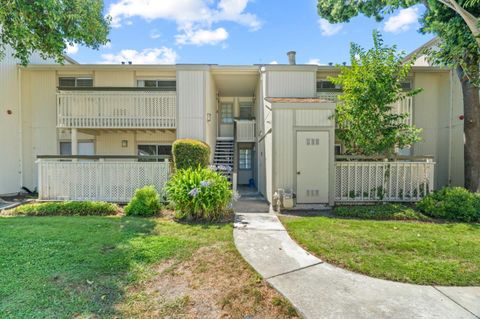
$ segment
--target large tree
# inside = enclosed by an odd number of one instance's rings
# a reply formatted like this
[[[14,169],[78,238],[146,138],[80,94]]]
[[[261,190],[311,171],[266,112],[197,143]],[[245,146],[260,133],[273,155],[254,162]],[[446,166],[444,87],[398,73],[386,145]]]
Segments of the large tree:
[[[424,33],[432,33],[438,35],[441,40],[436,48],[427,52],[434,63],[442,65],[448,65],[456,68],[462,88],[464,107],[464,120],[465,146],[464,150],[465,162],[465,185],[470,191],[480,192],[480,100],[479,96],[480,80],[479,66],[480,62],[480,45],[478,29],[479,28],[480,0],[366,0],[362,1],[340,0],[318,0],[318,14],[332,23],[348,22],[350,18],[362,14],[380,20],[387,14],[398,8],[405,8],[420,4],[425,6],[426,10],[420,20],[421,26],[420,31]]]
[[[13,47],[14,55],[24,65],[28,64],[29,57],[33,52],[37,52],[44,58],[52,58],[60,63],[64,62],[64,55],[67,45],[79,44],[96,49],[108,42],[109,18],[105,18],[103,14],[103,0],[43,0],[39,1],[29,0],[0,0],[0,59],[4,57],[6,46]]]

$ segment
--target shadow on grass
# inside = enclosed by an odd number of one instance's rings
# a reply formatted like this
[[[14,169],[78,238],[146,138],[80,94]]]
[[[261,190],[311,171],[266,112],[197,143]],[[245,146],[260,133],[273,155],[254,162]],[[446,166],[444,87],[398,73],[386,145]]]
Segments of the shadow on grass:
[[[123,217],[12,217],[0,219],[0,300],[0,318],[65,317],[99,317],[117,315],[115,305],[124,300],[125,286],[138,280],[149,264],[171,258],[194,247],[194,243],[185,239],[155,233],[156,222],[151,219]]]

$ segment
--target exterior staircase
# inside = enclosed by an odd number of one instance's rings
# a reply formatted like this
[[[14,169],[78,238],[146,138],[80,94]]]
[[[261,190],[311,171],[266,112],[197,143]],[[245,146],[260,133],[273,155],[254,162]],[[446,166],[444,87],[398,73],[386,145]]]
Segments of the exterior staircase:
[[[217,170],[227,177],[227,178],[231,183],[233,179],[234,157],[234,142],[233,138],[222,138],[218,137],[216,143],[213,164],[217,166]]]

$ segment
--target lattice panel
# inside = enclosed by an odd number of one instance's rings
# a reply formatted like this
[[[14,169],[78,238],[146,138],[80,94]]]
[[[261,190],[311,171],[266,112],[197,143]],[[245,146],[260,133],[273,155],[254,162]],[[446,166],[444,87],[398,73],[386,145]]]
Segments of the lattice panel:
[[[162,191],[170,173],[170,164],[167,162],[122,162],[118,161],[94,162],[71,162],[49,161],[39,161],[39,198],[43,200],[100,200],[114,202],[128,202],[133,195],[136,189],[148,185],[154,185],[160,193]]]
[[[433,190],[434,163],[430,162],[365,162],[358,161],[354,162],[335,162],[335,169],[336,182],[335,189],[335,201],[346,202],[399,201],[417,201]]]

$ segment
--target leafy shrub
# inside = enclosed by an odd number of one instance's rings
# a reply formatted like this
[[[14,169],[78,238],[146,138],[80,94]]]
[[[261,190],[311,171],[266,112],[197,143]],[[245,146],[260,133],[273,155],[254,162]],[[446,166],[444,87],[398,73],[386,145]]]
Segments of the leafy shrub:
[[[11,210],[6,214],[33,216],[78,216],[97,215],[101,216],[108,215],[113,215],[119,212],[119,207],[114,204],[105,202],[85,201],[81,202],[73,201],[67,201],[65,202],[52,202],[36,203],[21,205]]]
[[[146,186],[136,190],[134,195],[128,204],[124,209],[125,215],[147,216],[151,216],[157,214],[162,207],[159,194],[154,186]]]
[[[173,143],[172,150],[176,170],[182,169],[202,167],[206,167],[209,165],[210,155],[210,147],[205,143],[201,141],[190,139],[178,139]]]
[[[362,219],[381,220],[424,220],[428,219],[426,216],[418,212],[412,208],[403,205],[397,204],[380,204],[382,205],[350,206],[343,206],[335,207],[334,212],[337,216],[345,217],[349,217]]]
[[[189,168],[182,170],[178,170],[167,183],[166,188],[167,194],[169,199],[173,204],[179,218],[183,219],[208,220],[219,220],[226,216],[226,208],[232,198],[233,193],[230,188],[230,184],[224,176],[207,168],[197,168],[195,169]]]
[[[427,215],[432,217],[455,221],[470,222],[480,222],[480,195],[476,193],[473,193],[461,187],[445,187],[426,196],[416,204],[418,208]]]

